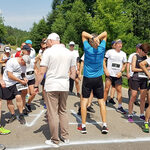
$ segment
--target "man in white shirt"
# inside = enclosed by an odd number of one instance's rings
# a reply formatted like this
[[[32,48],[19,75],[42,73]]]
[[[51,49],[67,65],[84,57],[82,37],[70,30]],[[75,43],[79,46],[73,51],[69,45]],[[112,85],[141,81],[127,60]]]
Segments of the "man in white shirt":
[[[74,50],[75,43],[72,41],[69,43],[69,50],[71,51],[76,63],[76,76],[75,83],[77,94],[77,95],[80,99],[80,91],[79,78],[78,79],[80,65],[79,62],[80,57],[79,56],[78,50]],[[74,81],[71,77],[69,80],[69,85],[70,83],[69,88],[69,95],[75,95],[74,91],[73,93],[74,83]]]
[[[76,65],[73,57],[71,52],[67,49],[61,44],[60,43],[60,39],[59,35],[55,33],[52,33],[48,36],[47,41],[47,46],[51,48],[47,48],[43,54],[43,57],[40,65],[40,69],[35,83],[35,91],[38,92],[38,86],[39,84],[42,80],[45,73],[46,73],[46,78],[44,87],[46,92],[46,102],[47,108],[48,122],[51,134],[51,138],[50,140],[46,140],[45,143],[52,146],[57,147],[60,141],[59,134],[59,123],[60,125],[60,135],[64,142],[67,143],[69,142],[68,121],[66,109],[66,102],[68,94],[69,88],[69,72],[70,70],[70,75],[72,79],[75,79],[75,72],[76,74],[75,67]]]
[[[11,114],[11,118],[7,121],[10,123],[13,122],[16,118],[15,112],[14,105],[12,101],[12,99],[16,98],[16,103],[19,110],[20,115],[19,116],[19,120],[21,124],[25,124],[25,121],[23,113],[23,104],[21,94],[21,92],[23,88],[28,88],[24,85],[26,85],[28,81],[25,77],[26,66],[29,65],[30,65],[30,57],[27,55],[23,55],[25,56],[12,58],[7,62],[6,66],[6,70],[5,70],[3,75],[3,79],[6,85],[6,88],[4,88],[0,87],[0,90],[2,94],[0,96],[1,99],[7,100],[7,105],[9,110]]]
[[[104,100],[107,101],[108,94],[110,87],[112,84],[115,85],[116,90],[117,92],[118,106],[117,111],[122,113],[125,114],[126,114],[126,111],[123,109],[122,104],[122,73],[125,69],[127,60],[126,53],[122,51],[121,50],[122,46],[122,42],[119,38],[119,40],[116,40],[115,45],[115,49],[108,50],[105,55],[104,62],[103,61],[104,72],[106,76],[105,86],[104,95]],[[106,64],[106,60],[107,62],[107,67]]]

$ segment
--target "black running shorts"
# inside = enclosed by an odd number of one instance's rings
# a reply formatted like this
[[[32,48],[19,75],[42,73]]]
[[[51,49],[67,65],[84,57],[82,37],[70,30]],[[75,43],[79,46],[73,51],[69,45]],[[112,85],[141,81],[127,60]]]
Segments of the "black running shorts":
[[[119,78],[110,76],[106,76],[106,78],[108,78],[111,82],[113,87],[115,87],[117,85],[122,85],[122,77]]]
[[[133,90],[134,90],[138,91],[139,87],[141,89],[147,89],[147,79],[145,78],[143,78],[139,80],[134,80],[132,77],[131,88]]]
[[[91,91],[93,90],[93,94],[95,98],[96,97],[98,99],[103,99],[104,93],[103,87],[103,83],[102,76],[95,78],[91,78],[83,77],[82,90],[82,94],[83,98],[89,98],[90,96]]]
[[[28,82],[28,86],[36,84],[35,83],[35,79],[30,80]]]
[[[3,88],[2,88],[0,84],[0,99],[7,100],[11,100],[15,98],[17,94],[18,95],[21,95],[21,91],[17,91],[16,84],[14,85],[9,87]]]

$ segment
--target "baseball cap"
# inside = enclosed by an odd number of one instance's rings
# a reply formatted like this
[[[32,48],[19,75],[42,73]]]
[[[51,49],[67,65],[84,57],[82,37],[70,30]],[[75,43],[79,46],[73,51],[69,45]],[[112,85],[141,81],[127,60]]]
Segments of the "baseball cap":
[[[24,45],[22,49],[23,50],[30,51],[31,49],[28,45]]]
[[[5,46],[7,47],[4,47],[4,51],[10,53],[11,49],[9,46]]]
[[[21,48],[19,47],[15,49],[18,51],[21,51]]]
[[[74,45],[76,44],[72,41],[68,44],[70,45]]]
[[[56,33],[52,33],[48,35],[50,36],[47,37],[47,41],[48,39],[51,40],[60,41],[60,38],[58,34]]]
[[[32,46],[32,41],[30,40],[26,40],[25,43],[27,44],[31,44]]]
[[[141,48],[139,47],[143,44],[140,43],[136,45],[136,48]]]
[[[25,61],[26,65],[30,65],[31,59],[29,55],[24,55],[23,54],[22,59]]]
[[[122,43],[122,41],[123,40],[119,39],[114,42],[116,43]]]

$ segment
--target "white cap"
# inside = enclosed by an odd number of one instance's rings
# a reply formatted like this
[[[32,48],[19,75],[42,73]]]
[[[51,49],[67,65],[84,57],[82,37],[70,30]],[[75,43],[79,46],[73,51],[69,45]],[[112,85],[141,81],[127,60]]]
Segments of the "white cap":
[[[21,51],[21,48],[19,47],[15,49],[18,51]]]
[[[11,48],[9,46],[5,46],[7,47],[4,47],[4,51],[10,53],[11,52]]]
[[[55,33],[53,33],[49,34],[49,36],[47,37],[47,41],[49,38],[51,40],[60,41],[60,39],[59,35]]]
[[[68,44],[70,45],[74,45],[76,44],[72,41]]]
[[[26,65],[30,65],[31,59],[29,55],[24,55],[23,54],[22,59],[25,61]]]

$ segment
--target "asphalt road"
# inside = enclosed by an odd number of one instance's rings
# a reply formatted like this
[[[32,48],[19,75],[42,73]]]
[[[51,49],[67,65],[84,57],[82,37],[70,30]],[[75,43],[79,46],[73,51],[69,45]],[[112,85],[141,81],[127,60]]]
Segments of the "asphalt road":
[[[96,112],[94,113],[88,113],[87,122],[87,134],[83,135],[77,130],[77,126],[81,123],[81,117],[77,115],[79,104],[79,98],[75,96],[69,96],[67,102],[67,106],[69,121],[70,144],[62,146],[56,149],[65,150],[135,150],[148,150],[150,146],[150,133],[143,133],[140,126],[144,123],[138,118],[140,111],[139,106],[134,106],[135,115],[134,118],[135,123],[128,123],[127,119],[127,115],[123,115],[117,112],[116,113],[117,104],[113,106],[111,104],[107,106],[107,119],[109,132],[106,136],[101,133],[101,120],[99,108],[96,99],[93,99],[93,107]],[[46,139],[50,138],[49,128],[48,128],[46,116],[46,111],[43,107],[43,102],[41,94],[37,94],[32,104],[32,109],[34,110],[30,113],[28,117],[25,117],[26,121],[26,125],[21,125],[17,119],[12,124],[7,124],[6,122],[10,115],[7,108],[5,99],[2,102],[2,122],[5,127],[6,128],[11,130],[11,134],[7,135],[0,135],[0,144],[5,145],[7,150],[36,150],[38,149],[43,150],[54,149],[44,143]],[[128,112],[128,106],[127,89],[123,89],[123,106]],[[18,114],[17,108],[15,113]],[[16,103],[14,99],[14,104]]]

